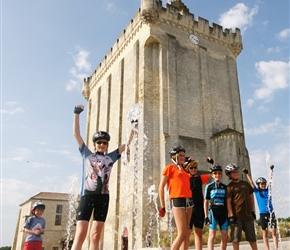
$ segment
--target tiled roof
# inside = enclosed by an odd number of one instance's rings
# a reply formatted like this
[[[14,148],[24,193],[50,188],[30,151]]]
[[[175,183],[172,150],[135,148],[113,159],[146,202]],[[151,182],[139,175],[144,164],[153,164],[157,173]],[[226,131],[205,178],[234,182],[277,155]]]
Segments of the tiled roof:
[[[65,193],[61,193],[45,192],[41,192],[30,198],[31,199],[36,199],[43,200],[47,199],[52,200],[68,200],[69,198],[69,194]]]
[[[46,192],[41,192],[33,196],[26,201],[20,204],[20,206],[26,203],[31,200],[49,200],[68,201],[69,199],[69,195],[68,193],[64,193]]]

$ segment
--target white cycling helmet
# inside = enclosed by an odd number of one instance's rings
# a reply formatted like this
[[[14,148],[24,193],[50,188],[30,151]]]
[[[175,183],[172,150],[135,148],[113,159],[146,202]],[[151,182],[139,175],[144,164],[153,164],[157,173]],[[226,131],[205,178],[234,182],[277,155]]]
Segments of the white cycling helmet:
[[[239,165],[238,167],[237,165],[233,163],[228,165],[225,167],[225,174],[228,175],[232,172],[239,169]]]

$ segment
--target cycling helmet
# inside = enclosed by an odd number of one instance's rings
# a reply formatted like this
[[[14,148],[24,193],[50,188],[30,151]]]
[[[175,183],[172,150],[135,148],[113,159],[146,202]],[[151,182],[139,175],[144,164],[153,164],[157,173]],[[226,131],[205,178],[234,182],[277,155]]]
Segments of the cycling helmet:
[[[108,141],[110,141],[110,136],[107,132],[103,131],[99,131],[95,133],[92,138],[92,141],[95,142],[100,139],[104,139]]]
[[[265,178],[261,177],[260,177],[256,180],[256,184],[259,185],[261,183],[267,183],[267,180]]]
[[[184,148],[180,146],[177,146],[175,147],[171,149],[170,149],[169,153],[171,157],[172,156],[182,151],[183,152],[185,153],[185,149]]]
[[[35,202],[32,206],[31,211],[32,214],[34,214],[34,210],[38,207],[38,208],[42,208],[45,209],[45,204],[43,202],[39,201]]]
[[[237,165],[232,163],[232,164],[227,165],[225,168],[225,174],[228,175],[232,172],[239,169],[239,165],[238,167]]]
[[[210,173],[215,172],[213,171],[218,171],[222,172],[222,166],[218,165],[212,165],[214,166],[210,167]]]

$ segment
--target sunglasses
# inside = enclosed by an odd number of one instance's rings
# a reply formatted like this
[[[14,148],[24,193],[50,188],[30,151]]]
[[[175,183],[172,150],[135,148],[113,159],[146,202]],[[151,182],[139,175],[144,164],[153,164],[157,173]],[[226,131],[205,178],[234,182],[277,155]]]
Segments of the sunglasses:
[[[193,167],[188,168],[192,170],[193,169],[197,169],[197,166],[191,166]]]
[[[97,141],[96,143],[99,145],[103,144],[104,145],[108,145],[108,142],[106,141]]]
[[[222,175],[222,172],[217,171],[219,172],[214,172],[211,174],[218,175]]]

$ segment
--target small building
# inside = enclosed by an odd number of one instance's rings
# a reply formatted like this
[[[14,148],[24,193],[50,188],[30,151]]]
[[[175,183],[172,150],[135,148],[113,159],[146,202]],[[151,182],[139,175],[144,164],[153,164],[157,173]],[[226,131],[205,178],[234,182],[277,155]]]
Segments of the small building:
[[[46,220],[46,224],[45,233],[43,236],[43,250],[57,250],[70,249],[75,233],[76,225],[75,217],[76,219],[76,210],[79,198],[79,195],[72,195],[64,193],[41,192],[19,205],[20,207],[16,227],[15,234],[12,246],[12,250],[18,250],[23,249],[24,244],[26,236],[26,234],[24,231],[24,224],[28,217],[31,216],[31,208],[33,204],[37,201],[41,201],[46,205],[45,210],[42,217]]]

